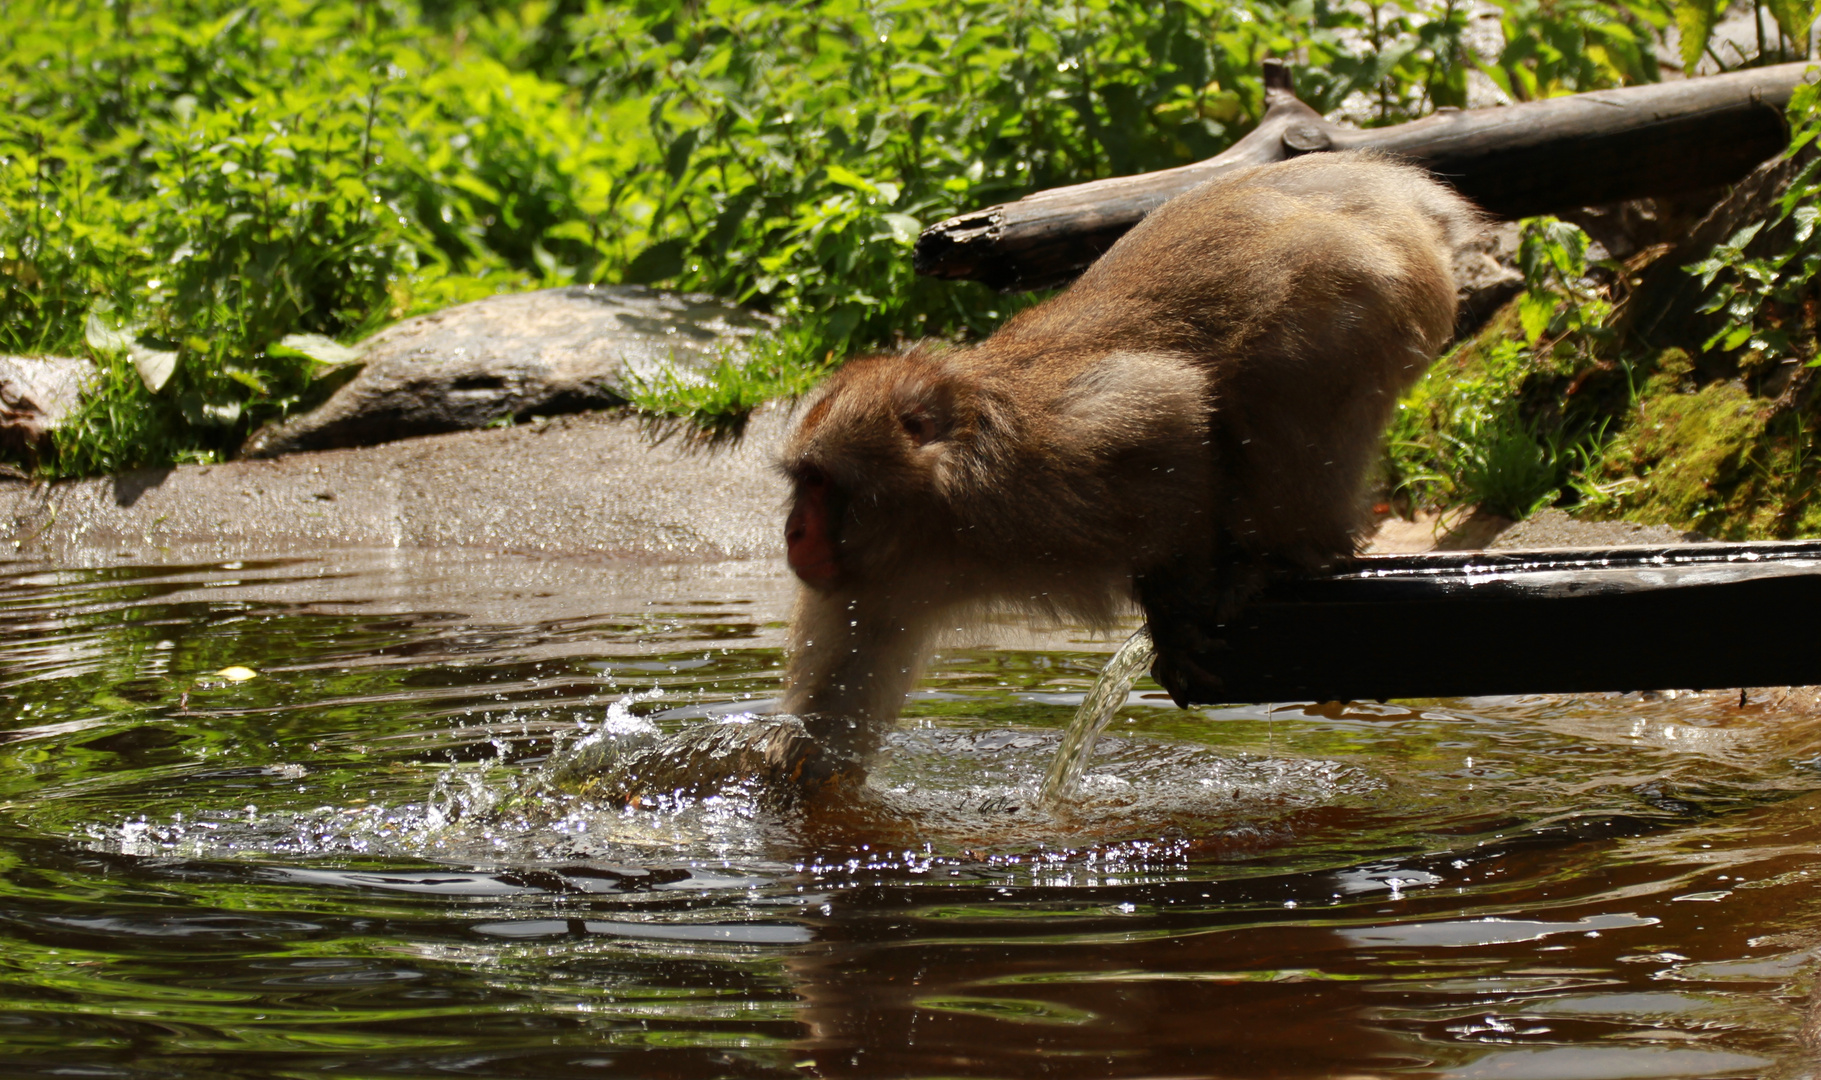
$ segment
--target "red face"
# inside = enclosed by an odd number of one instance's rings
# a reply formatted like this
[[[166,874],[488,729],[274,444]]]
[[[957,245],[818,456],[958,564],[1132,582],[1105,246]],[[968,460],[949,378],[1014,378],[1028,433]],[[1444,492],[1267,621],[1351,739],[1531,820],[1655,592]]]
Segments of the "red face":
[[[814,588],[825,589],[833,585],[840,573],[831,531],[830,490],[826,476],[813,472],[797,481],[793,506],[786,523],[786,539],[789,565],[802,581]]]

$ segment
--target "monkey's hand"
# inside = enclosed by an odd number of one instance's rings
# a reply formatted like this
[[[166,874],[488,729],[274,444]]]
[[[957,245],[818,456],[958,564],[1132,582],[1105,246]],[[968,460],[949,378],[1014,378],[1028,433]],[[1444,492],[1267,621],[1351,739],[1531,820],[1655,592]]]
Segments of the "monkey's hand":
[[[1186,709],[1191,703],[1205,703],[1220,696],[1225,681],[1213,670],[1220,654],[1227,650],[1227,643],[1220,634],[1228,608],[1236,612],[1239,605],[1229,599],[1232,590],[1222,587],[1222,575],[1210,567],[1191,567],[1178,564],[1167,571],[1146,575],[1137,580],[1138,594],[1157,653],[1151,669],[1152,677],[1169,692],[1175,704]]]
[[[1160,647],[1151,669],[1152,678],[1168,691],[1174,703],[1180,708],[1187,708],[1194,704],[1205,704],[1220,697],[1224,684],[1221,678],[1197,662],[1195,658],[1180,652],[1166,652]],[[1157,631],[1153,624],[1152,631],[1154,637]]]

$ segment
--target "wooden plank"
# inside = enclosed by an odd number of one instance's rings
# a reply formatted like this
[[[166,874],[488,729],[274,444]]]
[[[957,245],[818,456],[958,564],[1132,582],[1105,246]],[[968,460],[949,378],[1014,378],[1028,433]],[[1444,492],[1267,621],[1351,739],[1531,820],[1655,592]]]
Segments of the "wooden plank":
[[[1821,541],[1776,542],[1362,556],[1335,574],[1279,581],[1230,624],[1205,627],[1225,647],[1187,658],[1219,681],[1192,680],[1181,703],[1350,700],[1821,684],[1821,656],[1814,614],[1821,610]]]
[[[1286,66],[1266,61],[1266,111],[1257,128],[1220,155],[1183,167],[1059,188],[949,219],[924,229],[912,256],[917,272],[935,277],[978,280],[1006,291],[1050,287],[1071,280],[1151,210],[1175,195],[1228,170],[1326,150],[1375,149],[1422,164],[1496,216],[1519,217],[1623,199],[1669,194],[1733,182],[1784,147],[1788,136],[1782,112],[1810,65],[1801,61],[1702,78],[1580,94],[1481,110],[1443,110],[1423,119],[1391,127],[1361,130],[1330,123],[1294,96]]]

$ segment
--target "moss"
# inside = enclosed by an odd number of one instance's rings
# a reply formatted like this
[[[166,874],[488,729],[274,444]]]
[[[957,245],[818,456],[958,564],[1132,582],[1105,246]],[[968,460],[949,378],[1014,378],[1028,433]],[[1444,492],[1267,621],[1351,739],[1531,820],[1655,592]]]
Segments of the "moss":
[[[1648,381],[1633,420],[1608,449],[1604,471],[1608,479],[1628,477],[1639,481],[1618,497],[1618,506],[1625,518],[1651,524],[1668,524],[1723,536],[1744,536],[1755,502],[1754,471],[1745,467],[1754,457],[1766,427],[1765,408],[1736,381],[1716,382],[1688,393],[1679,387],[1674,371],[1661,371]]]

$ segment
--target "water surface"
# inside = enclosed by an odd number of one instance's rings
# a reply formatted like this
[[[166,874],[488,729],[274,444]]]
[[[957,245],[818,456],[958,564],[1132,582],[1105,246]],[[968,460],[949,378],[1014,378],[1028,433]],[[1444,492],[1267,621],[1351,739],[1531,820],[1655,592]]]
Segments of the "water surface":
[[[1821,727],[1804,696],[1665,695],[1178,709],[1142,680],[1095,749],[1072,806],[1051,812],[1036,798],[1062,729],[1115,642],[1062,632],[1032,639],[990,626],[942,650],[862,804],[783,813],[749,789],[622,808],[537,789],[538,779],[588,739],[647,739],[702,724],[748,723],[776,697],[790,585],[776,568],[753,564],[683,567],[388,551],[240,562],[70,566],[0,561],[0,1073],[9,1076],[618,1076],[1802,1077],[1812,1073],[1800,1033],[1821,925]],[[1585,627],[1563,627],[1563,647],[1598,648]]]

